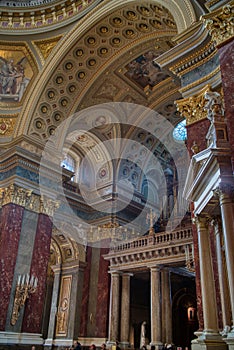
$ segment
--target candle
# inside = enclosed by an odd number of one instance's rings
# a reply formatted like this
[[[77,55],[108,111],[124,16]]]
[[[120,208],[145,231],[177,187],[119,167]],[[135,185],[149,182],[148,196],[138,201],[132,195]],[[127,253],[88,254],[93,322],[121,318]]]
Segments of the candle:
[[[38,279],[39,278],[35,277],[34,284],[34,288],[36,288],[38,283]]]
[[[32,275],[31,278],[30,282],[30,286],[33,286],[34,284],[34,275]]]
[[[21,277],[21,275],[19,275],[18,278],[17,285],[20,285]]]
[[[25,275],[22,275],[21,284],[22,285],[24,285],[25,279]]]

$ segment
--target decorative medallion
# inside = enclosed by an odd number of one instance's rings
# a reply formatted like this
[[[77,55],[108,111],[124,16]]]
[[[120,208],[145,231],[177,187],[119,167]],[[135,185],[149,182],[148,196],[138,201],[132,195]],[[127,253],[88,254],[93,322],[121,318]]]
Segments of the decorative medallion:
[[[12,134],[15,122],[14,120],[14,123],[12,118],[0,118],[0,135],[8,136],[8,135]]]

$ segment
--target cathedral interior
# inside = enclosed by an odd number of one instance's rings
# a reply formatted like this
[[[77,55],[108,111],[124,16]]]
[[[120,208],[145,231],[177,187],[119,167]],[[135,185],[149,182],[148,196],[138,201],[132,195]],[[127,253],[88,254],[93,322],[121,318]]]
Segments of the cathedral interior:
[[[120,349],[169,349],[188,350],[234,350],[234,178],[234,107],[233,103],[234,85],[234,0],[1,0],[0,5],[0,311],[0,350],[59,349],[70,349],[77,340],[84,350],[94,343],[98,349],[104,343],[108,349],[115,349],[118,342]]]

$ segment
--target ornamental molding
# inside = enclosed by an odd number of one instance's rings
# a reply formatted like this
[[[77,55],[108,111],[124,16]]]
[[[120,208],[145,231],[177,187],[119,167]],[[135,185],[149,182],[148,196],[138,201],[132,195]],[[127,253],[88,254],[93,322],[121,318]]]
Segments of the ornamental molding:
[[[37,40],[33,41],[32,42],[36,49],[43,64],[47,58],[55,47],[59,41],[63,36],[61,35],[58,36],[49,38],[41,40]]]
[[[227,4],[221,8],[201,17],[208,31],[211,36],[212,40],[217,47],[221,46],[234,37],[234,1],[232,1],[228,4]]]
[[[53,216],[56,209],[59,208],[60,204],[60,202],[45,196],[46,195],[42,195],[40,198],[40,213],[50,216]]]
[[[16,122],[16,118],[0,118],[0,136],[11,136],[13,134],[14,128]]]
[[[32,194],[32,190],[27,189],[19,187],[14,184],[10,184],[8,187],[0,189],[1,193],[1,205],[14,204],[24,207],[26,207],[25,206],[27,202],[30,198]]]
[[[4,10],[0,14],[0,28],[6,33],[12,34],[17,31],[17,32],[28,31],[26,32],[34,31],[41,32],[51,30],[55,27],[59,27],[66,24],[66,22],[72,22],[80,18],[96,5],[100,3],[100,0],[91,0],[89,1],[79,0],[72,2],[69,0],[65,0],[61,6],[61,2],[60,2],[51,7],[51,4],[47,4],[50,6],[40,6],[30,7],[13,7],[1,5]]]
[[[221,76],[220,67],[218,67],[215,69],[209,74],[200,79],[197,80],[192,83],[185,86],[180,89],[179,88],[179,92],[183,95],[188,94],[192,91],[191,90],[201,91],[202,85],[203,87],[205,83],[207,86],[209,81],[209,85],[216,86],[218,86],[221,82]]]
[[[42,195],[42,196],[37,195],[33,193],[32,194],[33,190],[20,187],[14,184],[10,184],[9,186],[4,188],[0,188],[0,208],[5,205],[9,204],[13,204],[24,207],[26,209],[37,213],[41,213],[49,216],[53,216],[54,212],[59,206],[60,202]]]
[[[190,72],[191,71],[200,66],[208,61],[215,55],[217,51],[215,47],[214,43],[210,42],[209,43],[199,50],[194,53],[193,51],[191,55],[190,55],[181,60],[171,67],[170,66],[170,71],[171,71],[176,75],[180,77],[186,73]]]
[[[181,115],[185,118],[186,118],[186,125],[189,125],[199,121],[207,118],[207,110],[204,109],[206,102],[204,95],[206,93],[211,91],[209,85],[206,85],[201,91],[200,93],[194,96],[175,101],[176,105],[177,105],[177,109]]]
[[[152,267],[161,264],[169,264],[177,262],[184,263],[184,268],[186,265],[186,250],[189,250],[190,254],[193,250],[193,242],[192,227],[180,227],[182,228],[169,233],[165,232],[151,235],[120,243],[111,247],[109,253],[103,258],[110,261],[110,272],[122,271],[127,270],[127,271],[145,268],[150,266]]]

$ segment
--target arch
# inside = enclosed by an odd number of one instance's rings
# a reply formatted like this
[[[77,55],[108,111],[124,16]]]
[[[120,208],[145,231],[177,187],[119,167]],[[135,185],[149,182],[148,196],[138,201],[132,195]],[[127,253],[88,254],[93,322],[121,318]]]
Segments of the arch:
[[[34,86],[37,86],[37,90],[32,88],[32,94],[27,96],[19,118],[20,122],[16,127],[14,137],[24,133],[24,130],[27,130],[31,119],[36,113],[35,109],[45,87],[47,85],[62,59],[68,55],[77,41],[96,23],[105,17],[106,18],[110,13],[113,14],[115,10],[126,7],[126,0],[116,0],[118,1],[104,2],[100,4],[86,16],[80,20],[78,24],[57,44],[57,52],[51,60],[45,67],[39,76],[35,79]],[[155,1],[154,2],[162,5],[166,8],[173,14],[177,27],[179,33],[189,27],[195,20],[195,13],[191,3],[187,0],[180,0],[176,1],[166,0]],[[97,71],[99,76],[109,64],[109,60]],[[79,99],[75,99],[77,104],[82,98],[85,92],[85,88],[81,94],[79,91]],[[129,0],[127,3],[128,5],[135,4],[137,1]],[[144,35],[138,41],[138,43],[146,41]],[[93,79],[97,78],[97,72],[90,81],[92,85]],[[135,46],[136,39],[130,44]],[[130,47],[127,44],[127,49]]]

